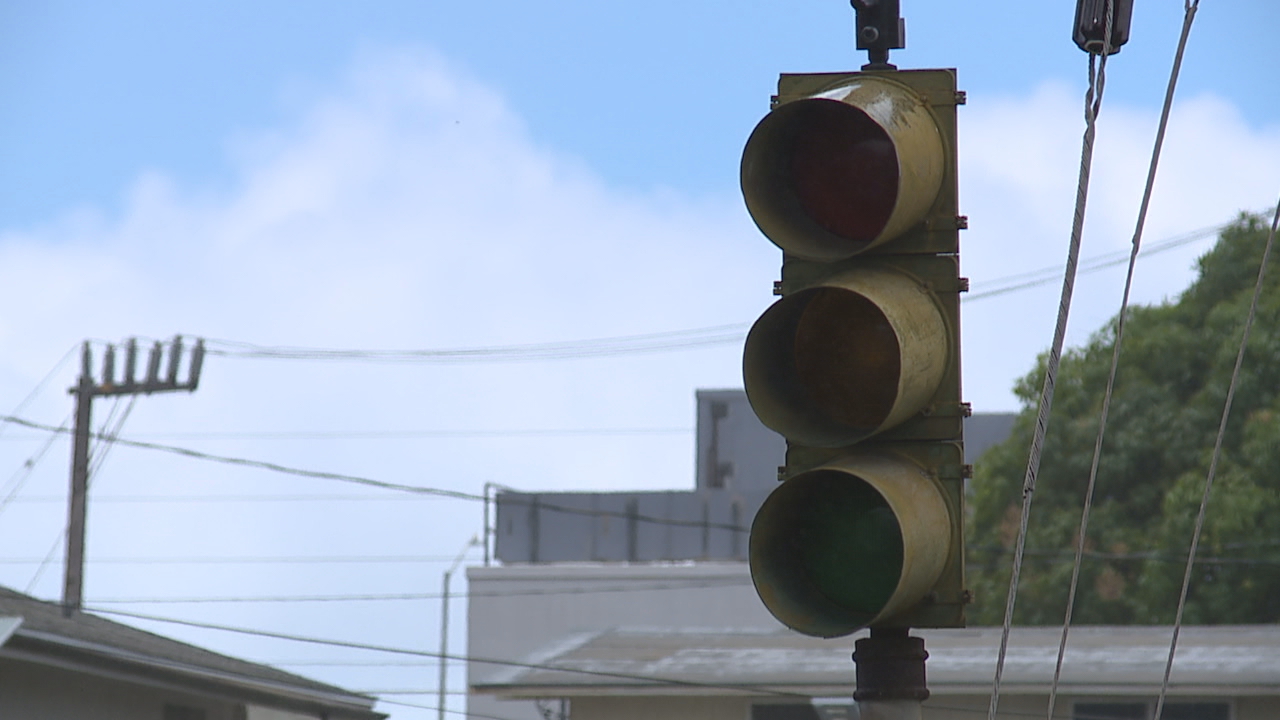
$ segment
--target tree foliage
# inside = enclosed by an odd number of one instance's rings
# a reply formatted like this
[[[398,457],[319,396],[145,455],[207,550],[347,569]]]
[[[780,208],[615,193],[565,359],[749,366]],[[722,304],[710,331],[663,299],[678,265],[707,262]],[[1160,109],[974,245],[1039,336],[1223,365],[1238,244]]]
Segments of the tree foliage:
[[[1156,624],[1172,622],[1213,447],[1268,229],[1259,218],[1242,215],[1198,263],[1198,278],[1175,302],[1130,308],[1102,452],[1073,621],[1080,624]],[[1273,253],[1227,428],[1191,583],[1184,623],[1280,623],[1280,266],[1280,253]],[[1020,624],[1062,624],[1080,521],[1115,338],[1114,319],[1083,346],[1067,351],[1062,359],[1032,510],[1014,621]],[[1046,360],[1042,355],[1035,369],[1015,386],[1023,406],[1010,439],[986,452],[977,465],[968,511],[969,584],[976,596],[969,613],[972,624],[1001,623],[1022,507],[1022,486]]]

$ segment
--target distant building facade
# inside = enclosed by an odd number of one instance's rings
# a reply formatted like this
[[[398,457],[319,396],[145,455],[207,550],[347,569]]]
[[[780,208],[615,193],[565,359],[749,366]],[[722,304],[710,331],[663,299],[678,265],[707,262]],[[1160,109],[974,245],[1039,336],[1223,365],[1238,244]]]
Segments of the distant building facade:
[[[493,532],[496,559],[504,563],[619,562],[746,560],[747,536],[753,516],[777,483],[777,468],[785,463],[786,441],[758,421],[743,390],[732,390],[699,390],[696,394],[696,485],[692,491],[622,492],[500,492],[496,498],[496,521]],[[967,463],[972,461],[988,447],[1008,437],[1015,415],[1008,413],[974,415],[965,421]]]
[[[695,485],[690,491],[498,493],[493,527],[494,555],[503,567],[469,568],[469,656],[537,664],[563,653],[627,625],[683,637],[695,627],[719,637],[741,631],[751,638],[776,632],[780,627],[764,608],[752,588],[745,562],[749,529],[756,511],[777,484],[777,468],[784,463],[786,441],[758,421],[741,389],[697,391]],[[519,720],[547,720],[572,707],[575,717],[670,717],[662,689],[644,699],[607,685],[550,688],[518,667],[472,660],[468,665],[469,713]],[[969,417],[965,424],[967,462],[1009,435],[1014,414],[990,414]],[[696,718],[701,711],[728,712],[737,720],[751,719],[739,697],[726,704],[703,693],[682,706]],[[853,687],[852,642],[844,640],[845,676],[826,691],[847,697]],[[774,702],[758,720],[785,720]],[[726,672],[746,672],[748,668],[726,666]],[[841,712],[836,705],[824,705],[824,712]]]
[[[854,637],[828,640],[803,636],[781,627],[760,605],[743,562],[673,564],[552,564],[470,568],[469,713],[517,720],[642,720],[834,720],[855,717],[850,697],[855,686]],[[1183,627],[1163,720],[1271,720],[1280,708],[1280,626]],[[1151,720],[1172,633],[1169,627],[1084,627],[1072,628],[1053,718],[1063,720]],[[929,698],[923,705],[923,720],[982,720],[987,714],[1001,629],[914,630],[926,642]],[[1001,687],[1000,720],[1045,718],[1061,627],[1014,628]],[[517,664],[488,664],[478,658],[503,659]]]

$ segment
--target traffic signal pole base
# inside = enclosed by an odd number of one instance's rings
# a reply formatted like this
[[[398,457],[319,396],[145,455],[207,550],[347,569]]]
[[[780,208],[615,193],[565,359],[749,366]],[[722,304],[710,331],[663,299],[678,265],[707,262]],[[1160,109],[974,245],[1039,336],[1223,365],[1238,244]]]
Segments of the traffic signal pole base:
[[[926,683],[925,664],[928,654],[925,650],[923,638],[910,637],[908,628],[872,628],[871,635],[856,642],[853,657],[856,667],[856,689],[853,697],[857,702],[862,720],[919,720],[921,714],[920,703],[930,696]]]

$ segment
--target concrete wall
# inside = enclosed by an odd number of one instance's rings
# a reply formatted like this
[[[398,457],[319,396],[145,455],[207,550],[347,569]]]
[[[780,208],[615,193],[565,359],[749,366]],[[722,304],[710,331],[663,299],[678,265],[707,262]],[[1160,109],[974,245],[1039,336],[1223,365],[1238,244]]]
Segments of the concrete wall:
[[[0,718],[6,720],[163,720],[165,704],[204,710],[204,720],[244,720],[243,708],[237,704],[88,675],[63,669],[5,658],[0,660]]]

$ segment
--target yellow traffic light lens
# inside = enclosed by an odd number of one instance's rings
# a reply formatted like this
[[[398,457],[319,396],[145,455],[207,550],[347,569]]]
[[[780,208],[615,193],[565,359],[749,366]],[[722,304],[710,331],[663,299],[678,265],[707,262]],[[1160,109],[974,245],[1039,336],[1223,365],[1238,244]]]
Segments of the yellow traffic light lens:
[[[834,288],[818,288],[799,293],[794,305],[798,310],[792,352],[797,377],[815,411],[831,420],[854,428],[869,436],[886,420],[896,401],[901,367],[901,350],[896,333],[882,311],[872,302],[860,294]]]
[[[894,145],[886,132],[859,109],[830,99],[797,104],[789,125],[788,147],[778,150],[789,156],[789,184],[805,213],[826,230],[850,242],[850,248],[871,244],[883,231],[895,207],[898,190],[898,161]]]
[[[753,409],[763,423],[792,441],[821,448],[851,445],[898,424],[920,412],[937,390],[951,353],[949,330],[935,299],[921,283],[909,274],[869,265],[830,277],[820,285],[785,296],[764,312],[749,332],[743,354],[744,384]]]

